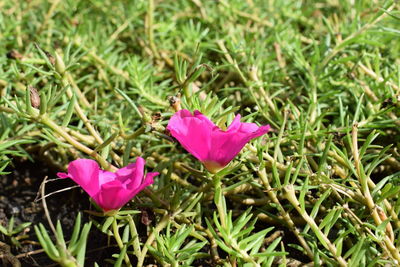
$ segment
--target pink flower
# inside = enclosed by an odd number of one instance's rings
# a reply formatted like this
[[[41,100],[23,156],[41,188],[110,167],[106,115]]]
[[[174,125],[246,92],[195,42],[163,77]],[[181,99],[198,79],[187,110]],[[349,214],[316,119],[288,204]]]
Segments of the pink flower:
[[[260,127],[253,123],[243,123],[239,121],[241,117],[238,113],[226,131],[223,131],[205,116],[196,110],[192,116],[190,111],[184,109],[175,113],[171,118],[167,127],[173,137],[177,139],[183,147],[195,157],[200,160],[203,164],[210,172],[215,173],[219,171],[231,161],[251,139],[261,136],[268,132],[271,127],[268,125]]]
[[[149,172],[144,178],[144,172],[145,160],[139,156],[136,161],[136,162],[120,169],[114,173],[112,172],[101,170],[96,161],[88,159],[78,159],[71,162],[68,167],[68,173],[57,173],[58,177],[63,178],[69,177],[82,187],[89,195],[104,211],[117,210],[119,209],[147,186],[153,183],[153,177],[157,176],[160,173],[154,172]]]

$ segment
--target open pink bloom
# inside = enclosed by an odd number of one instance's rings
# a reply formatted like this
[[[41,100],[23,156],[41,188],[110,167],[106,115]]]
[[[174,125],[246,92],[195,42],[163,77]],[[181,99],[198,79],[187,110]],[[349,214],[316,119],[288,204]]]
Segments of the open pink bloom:
[[[68,167],[68,173],[57,173],[58,177],[63,178],[69,177],[82,187],[89,195],[104,211],[117,210],[119,209],[147,186],[153,183],[153,177],[157,176],[160,173],[154,172],[148,173],[144,178],[144,172],[145,160],[139,156],[135,162],[114,172],[105,171],[100,169],[98,164],[96,161],[88,159],[78,159],[71,162]]]
[[[239,121],[241,117],[238,113],[226,131],[223,131],[205,116],[196,110],[192,116],[190,111],[184,109],[175,113],[171,118],[167,127],[173,137],[177,139],[183,147],[195,157],[200,160],[209,171],[213,173],[217,172],[229,163],[251,139],[261,136],[268,132],[271,127],[268,125],[260,127],[253,123],[243,123]]]

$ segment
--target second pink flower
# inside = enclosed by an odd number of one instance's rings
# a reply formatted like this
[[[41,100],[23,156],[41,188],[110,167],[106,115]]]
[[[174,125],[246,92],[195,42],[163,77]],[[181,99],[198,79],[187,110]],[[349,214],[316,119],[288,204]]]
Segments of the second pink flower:
[[[177,139],[184,148],[203,163],[203,164],[210,172],[215,173],[219,171],[231,161],[251,139],[258,137],[267,133],[270,129],[270,125],[258,126],[254,123],[243,123],[239,121],[241,117],[238,113],[226,131],[222,130],[200,112],[196,110],[193,115],[190,111],[184,109],[175,113],[171,118],[167,127],[173,137]]]
[[[129,165],[114,172],[105,171],[100,169],[96,161],[89,159],[78,159],[71,162],[68,167],[68,173],[57,173],[58,177],[63,178],[69,177],[82,187],[89,195],[104,211],[117,210],[119,209],[129,201],[137,194],[149,185],[153,183],[153,177],[157,176],[159,173],[155,172],[151,172],[144,175],[145,160],[139,156],[135,163],[129,164]]]

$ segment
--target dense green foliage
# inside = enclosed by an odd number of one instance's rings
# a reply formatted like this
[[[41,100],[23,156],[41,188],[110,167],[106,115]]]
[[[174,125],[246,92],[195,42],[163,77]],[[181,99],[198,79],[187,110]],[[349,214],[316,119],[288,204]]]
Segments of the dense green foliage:
[[[80,157],[96,159],[105,170],[123,166],[140,156],[147,160],[147,170],[161,173],[150,190],[141,194],[120,214],[107,218],[93,217],[94,224],[106,234],[113,235],[122,252],[113,259],[117,265],[149,261],[168,266],[192,266],[204,262],[224,266],[265,266],[307,263],[334,266],[381,266],[400,262],[399,176],[400,166],[399,138],[400,72],[397,64],[400,49],[399,6],[391,1],[346,0],[308,1],[225,0],[213,1],[186,0],[170,1],[53,0],[10,1],[2,0],[0,6],[0,173],[17,156],[47,162],[61,171],[72,160]],[[271,125],[273,129],[268,135],[252,141],[232,163],[215,178],[206,173],[202,165],[169,137],[164,128],[180,101],[183,108],[202,111],[221,127],[226,127],[237,113],[241,113],[245,121]],[[155,220],[146,233],[136,233],[138,218],[134,211],[143,205],[155,213]],[[69,250],[62,241],[56,249]],[[213,199],[215,190],[219,190],[221,199]],[[46,231],[42,226],[36,231],[45,235]]]

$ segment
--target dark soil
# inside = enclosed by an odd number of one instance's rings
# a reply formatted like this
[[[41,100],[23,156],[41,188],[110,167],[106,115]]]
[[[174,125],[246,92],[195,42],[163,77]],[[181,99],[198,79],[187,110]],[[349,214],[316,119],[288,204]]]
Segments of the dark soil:
[[[15,226],[25,222],[30,222],[33,224],[19,235],[21,247],[17,247],[13,245],[8,237],[0,234],[0,241],[11,246],[11,253],[18,258],[22,266],[54,266],[54,262],[49,259],[45,253],[41,251],[41,247],[38,242],[34,231],[33,226],[41,223],[50,231],[41,201],[34,201],[37,197],[40,186],[43,180],[47,175],[49,180],[56,178],[56,171],[38,162],[21,161],[17,159],[13,161],[13,166],[8,166],[8,170],[11,174],[0,176],[0,225],[7,226],[12,215],[15,221]],[[78,187],[73,189],[57,193],[50,196],[46,197],[46,203],[52,220],[54,224],[60,219],[66,241],[71,236],[76,216],[79,211],[90,209],[90,203],[87,196]],[[92,226],[88,241],[86,266],[93,266],[95,261],[101,266],[108,266],[104,263],[104,259],[111,258],[111,254],[116,250],[111,246],[107,246],[107,236]],[[58,180],[46,183],[46,194],[52,193],[62,189],[75,186],[74,182],[69,179],[56,179]],[[82,213],[83,217],[82,224],[88,221],[88,214]],[[5,262],[2,266],[7,266]]]

